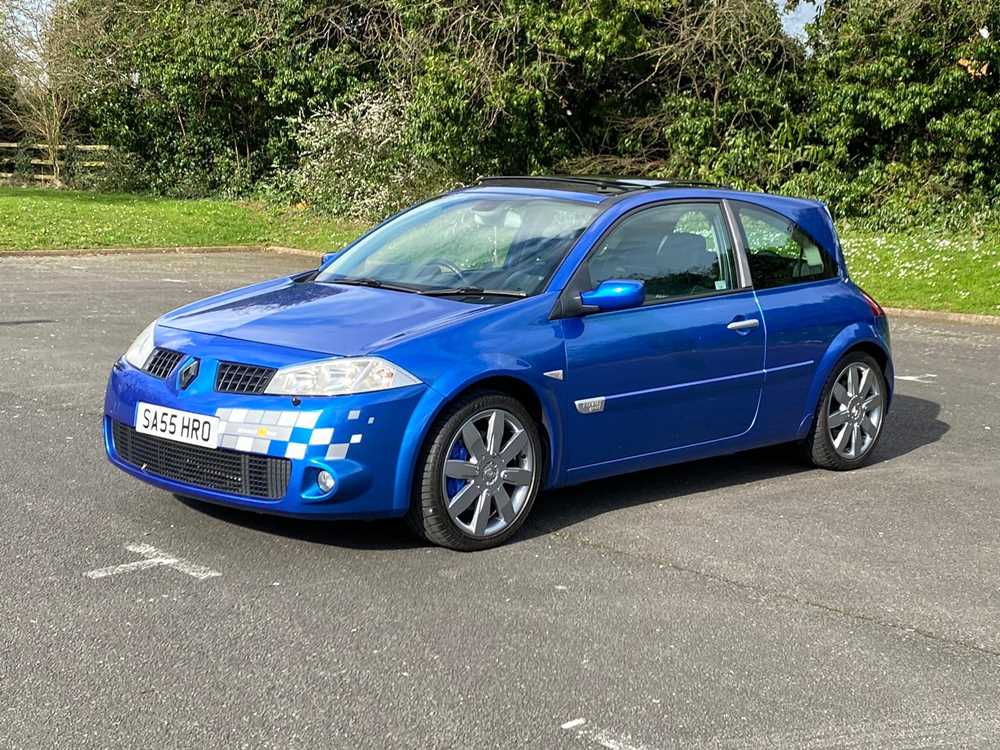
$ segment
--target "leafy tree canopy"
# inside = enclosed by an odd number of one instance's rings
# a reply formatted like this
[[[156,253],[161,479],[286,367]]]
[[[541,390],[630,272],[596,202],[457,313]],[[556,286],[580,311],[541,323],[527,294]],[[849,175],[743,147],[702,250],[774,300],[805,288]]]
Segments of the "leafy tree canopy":
[[[436,185],[496,172],[586,171],[708,178],[745,186],[819,196],[841,211],[876,219],[955,209],[983,211],[997,196],[1000,179],[994,155],[1000,135],[1000,6],[993,0],[828,0],[804,42],[786,36],[773,0],[215,0],[70,0],[76,15],[90,31],[74,46],[74,55],[88,63],[95,80],[82,96],[78,127],[134,156],[141,188],[184,194],[290,190],[298,196],[344,194],[286,177],[304,165],[311,180],[323,180],[324,166],[350,154],[352,131],[365,154],[379,153],[378,128],[392,129],[391,161],[408,174],[435,175]],[[380,118],[369,127],[363,121],[366,111]]]

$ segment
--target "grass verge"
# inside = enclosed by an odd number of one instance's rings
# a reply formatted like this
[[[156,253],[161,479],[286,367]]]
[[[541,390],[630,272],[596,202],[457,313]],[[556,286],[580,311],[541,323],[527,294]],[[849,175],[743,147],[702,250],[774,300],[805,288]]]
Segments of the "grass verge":
[[[291,209],[280,211],[253,204],[211,200],[175,200],[133,195],[0,187],[0,250],[38,250],[75,248],[258,245],[277,245],[315,251],[335,250],[358,235],[365,228],[357,223],[319,216],[308,210]],[[842,227],[842,240],[852,277],[885,306],[944,311],[1000,315],[1000,226],[977,236],[934,229],[902,233],[876,233],[846,225]]]
[[[273,210],[254,204],[209,200],[177,200],[122,194],[108,194],[63,190],[0,187],[0,250],[52,250],[69,248],[218,246],[239,245],[279,245],[317,251],[336,249],[355,237],[364,228],[358,224],[319,216],[307,210]]]
[[[841,238],[851,277],[883,305],[892,307],[994,315],[1000,315],[1000,228],[995,228],[978,237],[931,228],[917,232],[897,233],[874,233],[846,226],[842,228]]]

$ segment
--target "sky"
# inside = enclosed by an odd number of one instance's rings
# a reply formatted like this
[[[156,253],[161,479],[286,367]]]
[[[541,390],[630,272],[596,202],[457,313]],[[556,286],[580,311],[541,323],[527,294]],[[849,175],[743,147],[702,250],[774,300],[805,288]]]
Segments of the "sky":
[[[788,13],[782,13],[782,19],[784,27],[787,33],[800,39],[805,39],[805,33],[804,27],[814,19],[818,10],[822,5],[822,0],[815,0],[815,2],[801,2],[794,12]],[[776,4],[781,8],[783,4],[782,0],[776,0]]]

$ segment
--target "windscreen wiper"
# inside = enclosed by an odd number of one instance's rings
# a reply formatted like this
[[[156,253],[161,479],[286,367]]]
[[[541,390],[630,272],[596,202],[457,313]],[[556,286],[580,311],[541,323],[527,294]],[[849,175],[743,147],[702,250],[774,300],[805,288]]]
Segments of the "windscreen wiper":
[[[344,277],[324,280],[324,283],[330,283],[361,286],[412,293],[421,293],[417,288],[381,281],[377,279],[369,277]]]
[[[486,289],[472,286],[462,287],[424,290],[417,293],[427,296],[498,296],[519,298],[523,298],[528,296],[526,292],[510,290]]]

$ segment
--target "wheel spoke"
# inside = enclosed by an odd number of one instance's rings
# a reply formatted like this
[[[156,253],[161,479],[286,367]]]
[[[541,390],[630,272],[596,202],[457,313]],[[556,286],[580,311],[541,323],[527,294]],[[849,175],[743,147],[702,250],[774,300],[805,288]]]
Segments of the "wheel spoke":
[[[465,512],[481,493],[474,483],[469,483],[464,487],[452,498],[448,502],[448,509],[450,514],[455,518]]]
[[[503,466],[509,465],[522,451],[529,441],[526,432],[522,429],[513,436],[502,449],[499,455],[499,463]]]
[[[845,424],[839,435],[834,438],[834,446],[838,452],[844,451],[848,436],[851,431],[851,427],[849,424]]]
[[[504,433],[505,423],[504,415],[498,411],[494,411],[490,414],[487,430],[487,438],[486,449],[489,454],[494,455],[500,450]]]
[[[513,521],[515,515],[511,499],[505,488],[499,485],[493,495],[493,500],[495,501],[497,510],[504,523],[509,523]]]
[[[877,432],[877,427],[871,419],[870,415],[866,414],[862,419],[860,426],[863,432],[870,438],[874,438]]]
[[[868,395],[869,391],[874,387],[874,379],[872,372],[869,368],[863,368],[861,380],[858,389],[858,394],[863,398]]]
[[[462,438],[466,448],[472,456],[480,463],[484,459],[486,452],[486,448],[481,435],[477,427],[470,421],[462,429]]]
[[[848,420],[849,412],[845,409],[829,414],[828,421],[828,426],[832,429],[842,426]]]
[[[850,399],[847,390],[839,381],[835,383],[833,390],[833,395],[839,403],[845,406],[847,405]]]
[[[880,394],[876,393],[867,398],[862,405],[865,411],[868,412],[881,407],[882,403],[882,399]]]
[[[860,448],[860,438],[861,440],[860,427],[858,424],[853,424],[851,431],[851,436],[850,453],[851,457],[855,457],[857,455]]]
[[[856,396],[858,392],[857,389],[857,371],[855,367],[852,366],[848,368],[847,375],[847,390],[848,396]]]
[[[533,477],[533,473],[530,469],[518,468],[509,468],[502,471],[501,476],[503,481],[507,483],[522,486],[530,485]]]
[[[464,479],[462,480],[474,479],[478,475],[479,469],[478,465],[467,461],[455,460],[448,460],[445,465],[445,473],[447,477],[455,479]]]
[[[492,509],[491,494],[487,491],[482,491],[479,496],[478,501],[472,522],[473,528],[473,532],[477,535],[484,535]]]

